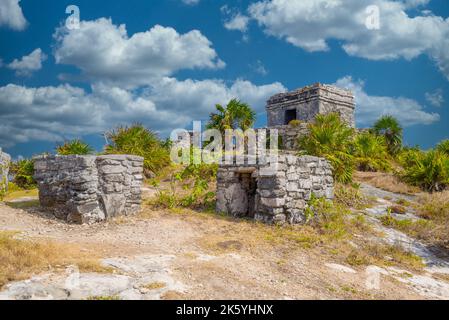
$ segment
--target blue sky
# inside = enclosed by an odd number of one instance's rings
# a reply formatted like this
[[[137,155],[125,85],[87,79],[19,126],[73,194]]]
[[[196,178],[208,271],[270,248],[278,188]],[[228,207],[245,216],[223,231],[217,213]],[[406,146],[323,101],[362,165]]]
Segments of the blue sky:
[[[258,111],[258,127],[265,124],[264,106],[268,97],[281,91],[293,89],[317,82],[335,84],[352,89],[356,93],[358,126],[367,127],[380,115],[388,113],[397,116],[405,127],[405,142],[427,148],[449,136],[449,3],[445,0],[310,0],[232,1],[206,0],[124,1],[2,0],[0,7],[0,146],[14,157],[28,156],[53,149],[58,141],[75,137],[85,139],[101,150],[104,140],[101,133],[117,125],[141,122],[165,136],[174,128],[189,127],[192,120],[206,120],[215,103],[225,103],[234,96],[248,102]],[[79,8],[81,23],[77,29],[66,29],[66,7],[73,4]],[[379,29],[371,30],[365,26],[366,7],[376,5],[379,10]]]

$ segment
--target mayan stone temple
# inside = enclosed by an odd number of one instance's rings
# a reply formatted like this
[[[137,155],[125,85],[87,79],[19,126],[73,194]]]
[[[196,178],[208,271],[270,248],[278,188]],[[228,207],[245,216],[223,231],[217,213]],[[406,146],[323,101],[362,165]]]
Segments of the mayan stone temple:
[[[267,104],[268,130],[276,129],[279,134],[281,149],[274,165],[268,166],[265,159],[257,164],[222,164],[218,170],[217,183],[217,211],[237,217],[251,218],[268,223],[301,223],[305,221],[305,212],[308,200],[314,195],[319,198],[323,197],[332,201],[334,194],[334,184],[331,165],[326,159],[309,156],[296,156],[296,142],[301,135],[308,134],[308,124],[319,114],[338,113],[348,125],[355,127],[355,106],[353,94],[349,91],[328,85],[316,84],[294,91],[275,95],[269,99]]]

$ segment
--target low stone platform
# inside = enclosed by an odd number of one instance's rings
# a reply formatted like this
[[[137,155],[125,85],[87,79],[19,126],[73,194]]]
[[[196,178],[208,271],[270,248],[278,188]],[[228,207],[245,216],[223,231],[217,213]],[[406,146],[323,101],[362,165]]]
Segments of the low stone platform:
[[[39,199],[42,207],[47,208],[53,212],[57,218],[63,219],[71,223],[76,223],[80,224],[100,222],[116,216],[133,214],[139,212],[141,207],[141,189],[143,181],[143,157],[124,155],[107,155],[105,156],[44,156],[35,158],[35,178],[38,183],[39,191]]]

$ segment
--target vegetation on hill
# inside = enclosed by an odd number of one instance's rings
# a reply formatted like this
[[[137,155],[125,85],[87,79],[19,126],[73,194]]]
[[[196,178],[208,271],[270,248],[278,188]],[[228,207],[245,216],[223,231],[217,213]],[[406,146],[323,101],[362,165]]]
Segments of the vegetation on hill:
[[[10,172],[13,177],[12,182],[20,188],[25,189],[30,189],[35,188],[37,184],[34,178],[34,161],[31,159],[22,159],[24,160],[19,160],[12,163],[10,168]]]
[[[247,104],[236,99],[232,99],[225,108],[219,104],[216,105],[216,113],[211,113],[209,123],[205,126],[209,129],[217,129],[224,134],[225,130],[232,129],[240,129],[244,131],[253,127],[256,119],[256,114],[254,110]]]
[[[74,139],[76,140],[72,140],[64,142],[64,144],[56,146],[56,151],[58,155],[86,155],[91,154],[95,151],[94,150],[90,145],[84,142],[79,139]]]
[[[387,144],[388,149],[391,155],[395,155],[399,153],[402,147],[403,133],[403,129],[400,124],[398,120],[392,116],[386,115],[377,120],[372,129],[373,132],[377,135],[383,136]]]
[[[144,169],[146,177],[151,177],[161,169],[170,164],[170,157],[169,150],[166,146],[166,142],[159,139],[157,134],[140,124],[135,124],[131,126],[122,126],[106,133],[106,135],[110,142],[105,148],[105,152],[108,154],[128,154],[140,156],[144,158]]]

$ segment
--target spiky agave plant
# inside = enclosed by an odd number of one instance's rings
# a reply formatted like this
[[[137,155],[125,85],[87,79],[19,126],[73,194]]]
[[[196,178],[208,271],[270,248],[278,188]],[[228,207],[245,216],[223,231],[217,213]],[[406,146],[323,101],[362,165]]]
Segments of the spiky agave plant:
[[[403,129],[400,124],[398,120],[394,117],[390,115],[386,115],[381,117],[374,125],[372,129],[373,132],[378,135],[384,136],[386,142],[388,147],[388,151],[389,151],[391,155],[395,155],[399,153],[401,149],[402,145],[403,133]]]
[[[74,139],[74,140],[67,141],[63,144],[56,147],[56,150],[57,154],[62,155],[85,155],[92,154],[94,151],[92,147],[88,144],[78,139]]]
[[[449,156],[449,139],[441,141],[438,145],[437,144],[436,150],[445,154]]]
[[[389,171],[391,167],[389,160],[390,157],[388,153],[387,145],[385,141],[384,137],[373,134],[368,132],[364,132],[355,136],[353,147],[353,153],[355,160],[357,166],[359,170],[364,171]]]
[[[449,156],[437,150],[431,150],[411,161],[409,166],[405,168],[404,179],[409,183],[420,187],[429,192],[441,191],[449,186]]]
[[[148,178],[164,167],[170,164],[170,158],[168,149],[163,146],[164,142],[160,140],[157,134],[140,124],[135,124],[131,126],[121,126],[111,131],[106,133],[106,137],[110,140],[110,144],[105,147],[105,152],[108,154],[130,154],[144,157],[144,164],[145,174]]]
[[[350,152],[353,139],[354,130],[342,122],[338,114],[333,113],[325,115],[317,115],[314,122],[309,124],[309,133],[305,136],[300,137],[298,141],[298,146],[300,150],[300,154],[307,154],[327,158],[332,164],[334,171],[334,176],[336,180],[343,183],[347,183],[351,182],[354,169],[354,158]]]

